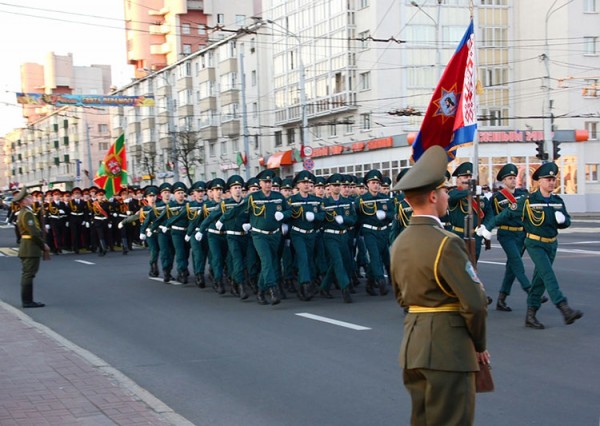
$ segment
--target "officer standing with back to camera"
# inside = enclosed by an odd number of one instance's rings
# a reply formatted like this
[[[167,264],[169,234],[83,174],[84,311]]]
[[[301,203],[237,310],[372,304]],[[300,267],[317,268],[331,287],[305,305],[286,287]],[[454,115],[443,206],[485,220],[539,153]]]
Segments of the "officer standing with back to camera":
[[[434,145],[426,151],[413,167],[393,189],[403,191],[413,210],[410,224],[395,241],[391,249],[392,257],[391,268],[394,293],[398,303],[409,310],[404,321],[404,332],[400,352],[400,363],[403,370],[403,382],[412,399],[411,425],[472,425],[474,420],[475,400],[475,372],[479,370],[478,362],[489,363],[489,354],[486,349],[486,297],[483,287],[469,258],[463,240],[451,232],[444,230],[439,217],[446,213],[448,202],[445,174],[447,163],[447,154],[443,148]]]
[[[33,298],[33,281],[39,269],[40,261],[43,252],[45,258],[49,255],[50,247],[44,242],[40,222],[32,210],[33,198],[24,187],[15,197],[13,201],[21,206],[17,221],[17,224],[21,238],[18,255],[22,263],[21,288],[22,308],[33,308],[44,307],[45,303],[35,302]]]

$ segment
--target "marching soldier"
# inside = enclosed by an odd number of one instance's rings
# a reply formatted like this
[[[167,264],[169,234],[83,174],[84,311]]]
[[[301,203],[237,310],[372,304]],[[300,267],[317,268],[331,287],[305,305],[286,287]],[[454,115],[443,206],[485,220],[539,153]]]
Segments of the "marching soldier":
[[[99,246],[99,256],[105,256],[108,250],[108,245],[107,240],[110,229],[110,220],[111,216],[110,211],[110,204],[106,197],[104,189],[98,189],[96,193],[96,200],[92,204],[92,229]]]
[[[82,231],[84,227],[84,222],[86,219],[87,210],[86,203],[81,198],[82,192],[80,188],[76,187],[71,190],[72,198],[67,205],[69,229],[70,233],[71,247],[75,254],[79,254],[83,244]]]
[[[197,181],[191,186],[192,199],[188,205],[190,212],[190,219],[186,233],[186,240],[190,242],[195,280],[196,285],[200,288],[205,288],[205,268],[207,257],[208,248],[206,239],[198,241],[193,237],[200,229],[196,226],[198,217],[203,215],[204,197],[206,190],[206,185],[204,181]]]
[[[171,270],[172,270],[174,258],[174,251],[170,235],[158,231],[158,225],[157,220],[165,211],[171,195],[171,184],[165,182],[160,185],[159,189],[161,200],[157,201],[154,209],[150,210],[143,223],[140,231],[149,237],[156,234],[159,248],[159,255],[163,272],[163,282],[168,283],[172,280]]]
[[[67,208],[65,204],[62,200],[62,192],[57,189],[52,192],[52,201],[48,204],[47,213],[48,224],[52,233],[53,243],[54,241],[53,249],[55,254],[60,254],[65,247]]]
[[[522,223],[526,234],[525,247],[535,266],[531,289],[528,294],[527,303],[526,327],[537,329],[543,329],[544,325],[537,320],[536,313],[540,308],[544,291],[547,291],[551,301],[559,309],[563,316],[566,324],[571,324],[584,315],[581,311],[571,309],[567,303],[567,299],[561,291],[557,278],[552,268],[558,245],[557,241],[558,229],[564,229],[570,226],[571,220],[561,197],[553,193],[556,186],[556,180],[559,170],[555,163],[547,163],[540,166],[531,177],[540,184],[538,190],[525,197],[521,198],[516,209],[506,209],[495,219],[498,224],[504,223],[508,218],[521,216]]]
[[[400,234],[409,224],[412,213],[412,208],[401,191],[399,191],[394,197],[394,219],[392,222],[390,232],[390,246]],[[396,177],[395,183],[397,184],[401,179],[410,169],[408,167],[401,170]]]
[[[141,224],[145,223],[147,217],[151,214],[158,218],[160,214],[156,208],[156,203],[159,190],[156,186],[151,185],[144,189],[144,199],[140,202],[141,207],[136,215],[129,216],[124,222],[131,222],[136,221]],[[158,261],[159,249],[158,240],[156,232],[149,232],[149,228],[143,232],[140,224],[140,233],[139,237],[140,241],[146,241],[149,249],[149,262],[150,266],[149,277],[159,277]]]
[[[187,186],[182,182],[177,182],[172,185],[173,196],[162,215],[157,219],[156,223],[162,223],[159,227],[163,233],[169,233],[171,238],[175,254],[175,260],[177,272],[176,280],[182,284],[187,284],[189,273],[188,269],[189,247],[185,238],[189,223],[191,214],[186,201],[187,193]]]

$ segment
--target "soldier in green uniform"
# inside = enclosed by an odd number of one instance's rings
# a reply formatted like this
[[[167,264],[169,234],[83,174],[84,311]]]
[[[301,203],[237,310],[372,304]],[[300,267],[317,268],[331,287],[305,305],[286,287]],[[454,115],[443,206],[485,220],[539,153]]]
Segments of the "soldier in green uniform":
[[[330,188],[330,196],[323,199],[322,208],[326,214],[323,223],[323,240],[329,261],[329,268],[321,284],[321,291],[328,295],[332,280],[336,280],[341,289],[344,303],[352,303],[351,290],[352,264],[349,241],[348,229],[354,226],[357,219],[354,204],[350,199],[341,195],[341,188],[346,179],[340,174],[333,174],[328,178],[327,183]]]
[[[412,208],[406,200],[402,191],[398,191],[393,198],[394,204],[394,218],[391,225],[390,234],[390,246],[400,234],[409,224],[410,218],[412,214]],[[401,169],[397,176],[395,181],[396,185],[401,179],[410,169],[409,167]]]
[[[447,164],[447,155],[443,147],[433,146],[427,150],[419,160],[393,189],[403,191],[413,210],[409,226],[395,241],[391,249],[393,290],[398,303],[408,311],[404,321],[404,332],[400,352],[400,363],[403,370],[403,382],[412,399],[411,425],[473,425],[475,402],[475,372],[479,369],[478,362],[489,363],[489,354],[486,350],[486,295],[467,253],[462,239],[443,229],[440,219],[447,209],[448,198],[444,174]]]
[[[326,259],[325,247],[322,236],[322,232],[320,229],[316,231],[315,248],[315,263],[317,275],[315,284],[320,285],[321,277],[326,274],[328,267]],[[325,196],[325,190],[326,178],[322,176],[318,176],[313,186],[313,195],[322,200]]]
[[[506,297],[510,295],[513,282],[516,277],[525,292],[529,292],[531,285],[530,281],[526,275],[522,257],[525,250],[525,233],[520,217],[512,217],[507,219],[500,224],[496,221],[498,229],[497,238],[507,257],[505,272],[497,301],[496,310],[509,312],[513,310],[506,304]],[[506,209],[516,210],[519,200],[526,197],[528,193],[526,190],[516,187],[518,170],[515,165],[509,163],[502,167],[497,175],[496,180],[502,182],[503,187],[492,196],[491,203],[496,216]]]
[[[526,234],[525,247],[535,266],[531,289],[528,294],[527,303],[526,327],[537,329],[543,329],[544,325],[537,320],[536,313],[541,306],[543,294],[547,291],[551,301],[555,304],[563,315],[566,324],[571,324],[584,315],[581,311],[571,309],[567,303],[567,299],[561,292],[557,278],[553,270],[552,265],[556,256],[558,229],[564,229],[570,226],[571,220],[561,197],[554,194],[559,169],[555,163],[547,163],[540,166],[531,177],[540,184],[538,190],[519,200],[516,210],[506,209],[496,217],[496,222],[500,224],[511,218],[520,216]]]
[[[39,269],[40,262],[43,252],[45,258],[48,258],[50,249],[44,241],[40,224],[38,219],[32,210],[33,198],[24,187],[13,199],[13,203],[19,203],[20,208],[16,224],[19,230],[20,239],[18,256],[21,260],[22,265],[21,286],[21,299],[23,308],[33,308],[44,307],[45,303],[35,302],[33,298],[33,281]]]
[[[468,213],[468,207],[469,181],[471,180],[473,172],[473,164],[470,162],[464,162],[458,166],[451,176],[457,177],[456,188],[449,191],[449,217],[453,232],[462,238],[465,238],[465,217]],[[472,204],[473,212],[473,226],[476,231],[474,236],[476,249],[476,259],[478,260],[480,256],[483,239],[491,240],[491,230],[494,224],[494,216],[489,201],[484,197],[481,196],[478,203],[475,197]]]
[[[205,288],[205,268],[207,257],[208,248],[207,244],[207,240],[202,240],[198,241],[194,236],[199,230],[197,219],[203,215],[204,197],[206,190],[206,185],[204,181],[197,181],[191,186],[192,199],[188,204],[190,212],[190,219],[186,233],[186,241],[190,242],[195,280],[196,285],[200,288]]]
[[[357,211],[361,232],[370,261],[368,267],[367,294],[372,295],[376,294],[374,287],[378,287],[381,296],[388,294],[387,282],[384,277],[385,270],[389,268],[390,262],[388,242],[388,226],[394,216],[394,212],[391,206],[389,198],[380,193],[380,182],[384,179],[379,170],[373,169],[364,176],[364,182],[369,190],[357,199]]]
[[[247,269],[248,277],[248,282],[255,295],[258,293],[258,281],[260,273],[260,260],[252,239],[251,233],[249,231],[246,236],[247,242],[247,254],[246,254],[248,270]],[[255,177],[251,177],[246,184],[247,190],[247,196],[254,192],[260,191],[260,185],[259,180]]]
[[[166,208],[171,196],[171,184],[164,182],[159,188],[161,199],[157,201],[154,209],[150,210],[141,227],[141,232],[145,232],[147,237],[156,234],[159,248],[159,255],[163,272],[163,281],[168,284],[172,279],[171,271],[173,266],[174,256],[174,250],[171,237],[167,234],[159,231],[158,227],[161,223],[157,223],[157,219],[164,214]]]
[[[189,273],[188,267],[189,249],[189,245],[185,238],[191,216],[192,216],[186,199],[188,190],[186,185],[182,182],[175,182],[172,186],[173,196],[162,215],[155,221],[159,224],[159,228],[164,233],[168,233],[171,238],[174,251],[177,274],[176,280],[182,284],[187,284]]]
[[[288,222],[291,241],[294,252],[294,261],[298,276],[299,289],[298,294],[301,300],[309,301],[315,293],[314,281],[317,277],[315,261],[316,233],[325,217],[325,213],[321,207],[322,200],[309,192],[316,181],[316,177],[311,172],[303,170],[294,177],[293,185],[298,188],[298,192],[287,199],[291,209],[291,217]]]
[[[156,217],[158,217],[160,213],[156,210],[156,205],[159,188],[152,185],[144,188],[144,199],[141,204],[142,204],[139,214],[139,223],[143,224],[148,215],[152,214]],[[157,234],[150,232],[150,236],[144,231],[143,233],[140,225],[140,233],[139,237],[141,241],[146,240],[149,248],[149,263],[150,267],[149,276],[154,277],[158,277],[159,275],[158,261],[159,251],[159,247]],[[135,220],[129,218],[126,220]]]

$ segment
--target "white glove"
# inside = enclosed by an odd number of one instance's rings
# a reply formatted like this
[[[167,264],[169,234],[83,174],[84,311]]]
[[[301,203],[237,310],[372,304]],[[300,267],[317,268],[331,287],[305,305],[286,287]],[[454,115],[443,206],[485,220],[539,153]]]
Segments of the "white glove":
[[[185,241],[188,242],[191,240],[191,236],[186,234],[184,238]]]
[[[123,223],[121,222],[119,222],[117,226],[119,228],[117,229],[122,229],[123,227]]]
[[[244,223],[242,226],[242,227],[245,232],[249,232],[251,230],[251,226],[250,223]]]
[[[215,228],[220,231],[222,228],[223,227],[223,223],[219,220],[215,223]]]
[[[64,210],[60,209],[59,208],[59,213],[62,214],[66,213],[65,212]]]
[[[288,225],[284,223],[284,224],[281,225],[282,234],[285,235],[288,233],[289,229]]]
[[[128,203],[132,200],[129,198],[125,199],[122,201],[127,204]]]
[[[480,225],[476,230],[476,234],[481,237],[482,237],[487,240],[491,240],[492,234],[485,226],[486,225]]]
[[[383,210],[379,210],[376,212],[376,216],[380,221],[385,219],[386,218],[386,214]]]
[[[342,225],[344,221],[344,220],[343,216],[339,215],[337,215],[335,216],[335,220],[338,224]]]
[[[556,211],[555,214],[556,223],[561,224],[565,223],[566,219],[565,215],[561,212],[560,211]]]
[[[146,235],[144,233],[140,233],[139,238],[142,242],[143,241],[146,239]]]
[[[478,185],[476,187],[476,195],[480,196],[481,194],[482,196],[482,186]]]
[[[46,230],[50,230],[50,225],[48,224],[46,224],[45,227]]]
[[[112,223],[109,222],[108,224],[108,228],[111,229],[112,227]]]
[[[315,217],[314,213],[309,211],[310,212],[306,212],[305,216],[307,221],[310,222],[314,221]]]
[[[282,212],[278,211],[276,212],[275,212],[274,216],[275,220],[279,221],[283,220],[284,216]]]
[[[65,223],[66,228],[69,228],[70,225],[68,221]]]
[[[196,232],[195,237],[196,241],[200,242],[202,240],[203,234],[200,232]]]
[[[127,211],[126,213],[128,216],[133,214],[132,213],[131,211]]]
[[[85,222],[86,229],[87,228],[91,227],[90,226],[90,223],[89,222]]]
[[[159,227],[162,232],[162,233],[166,233],[168,230],[169,229],[165,226],[161,225]]]
[[[116,212],[112,214],[113,217],[117,217],[118,215]]]
[[[153,236],[152,235],[152,230],[148,228],[146,231],[146,235],[149,237]]]

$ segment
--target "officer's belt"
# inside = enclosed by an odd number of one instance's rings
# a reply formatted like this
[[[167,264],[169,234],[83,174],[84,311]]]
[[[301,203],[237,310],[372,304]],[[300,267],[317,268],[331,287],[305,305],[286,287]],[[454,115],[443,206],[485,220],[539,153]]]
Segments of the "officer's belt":
[[[62,218],[60,217],[62,216],[53,215],[49,215],[49,218],[58,219]]]
[[[220,235],[224,235],[224,232],[216,229],[210,229],[209,227],[208,232],[211,233]]]
[[[503,225],[502,225],[498,227],[498,229],[503,230],[518,232],[522,231],[525,229],[522,227],[515,227]]]
[[[82,211],[82,213],[70,212],[71,215],[80,216],[84,214]]]
[[[267,231],[256,228],[253,227],[252,230],[254,232],[261,233],[259,234],[271,235],[276,233],[280,231],[280,229],[279,228],[272,231]]]
[[[185,231],[186,229],[187,228],[183,227],[172,225],[171,228],[172,230]]]
[[[94,220],[105,220],[108,218],[106,217],[102,217],[94,216]]]
[[[343,230],[327,229],[322,230],[326,233],[334,234],[338,234],[339,235],[343,234],[347,232],[346,230]]]
[[[387,229],[388,227],[387,225],[380,227],[375,226],[366,224],[362,224],[363,228],[376,231],[381,231]]]
[[[455,312],[460,311],[460,305],[457,301],[456,303],[451,303],[435,307],[431,307],[415,305],[410,305],[408,313],[425,313],[448,312]]]
[[[315,231],[313,230],[308,230],[304,229],[294,226],[293,226],[290,228],[294,231],[296,231],[305,234],[309,234]]]
[[[454,231],[463,233],[464,232],[464,228],[460,227],[452,226],[452,230]]]
[[[21,235],[21,239],[32,239],[32,236],[28,235]]]
[[[241,236],[246,235],[246,233],[242,231],[232,231],[228,230],[226,231],[225,231],[227,235],[232,235]]]
[[[556,236],[551,238],[544,237],[529,233],[527,233],[526,236],[527,238],[545,243],[552,243],[556,241],[557,239],[557,237]]]

